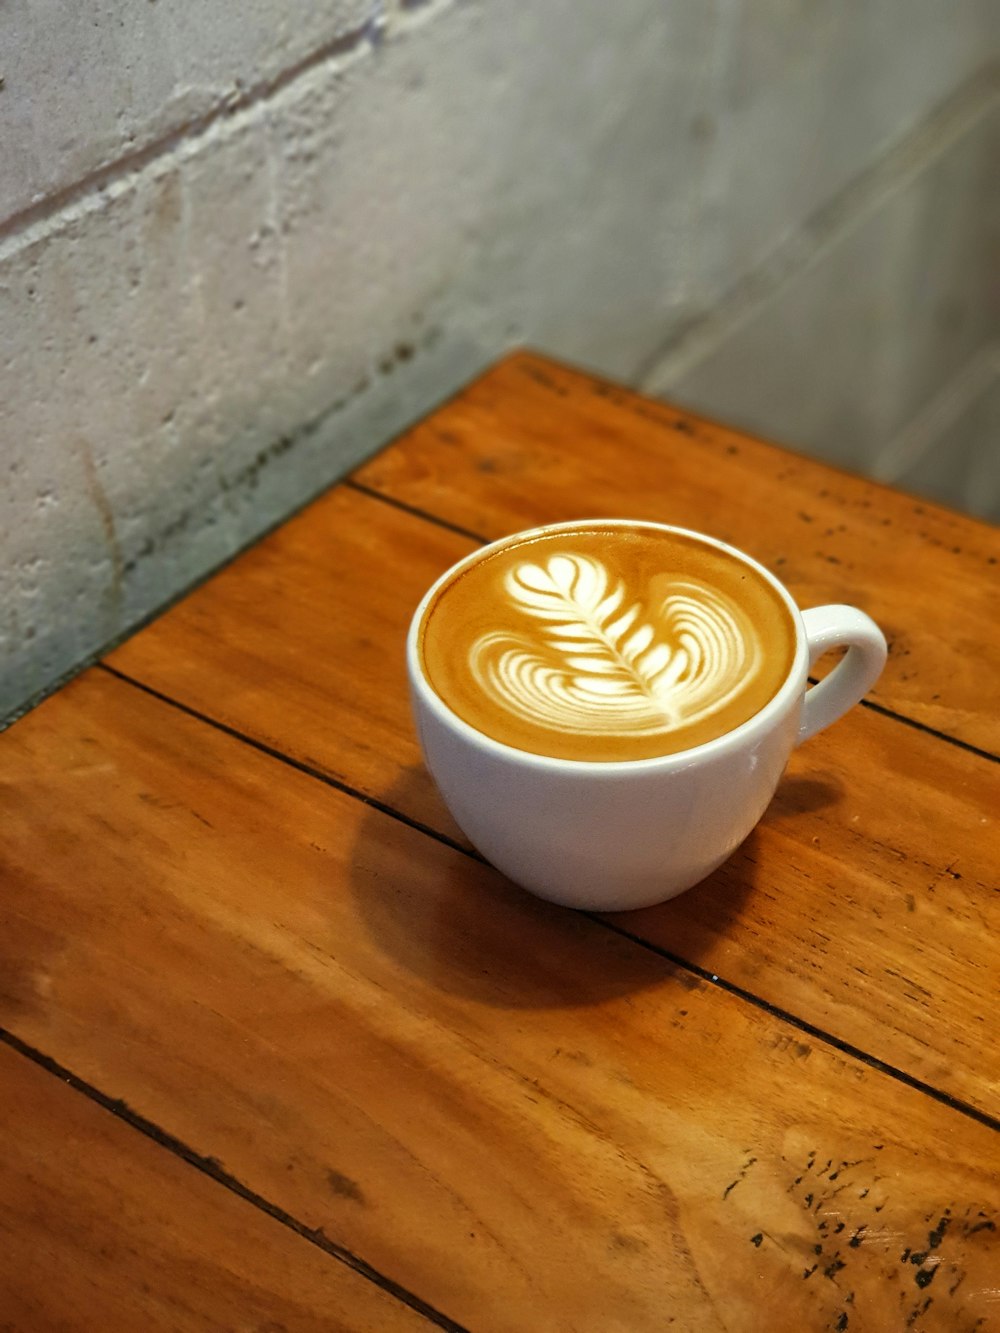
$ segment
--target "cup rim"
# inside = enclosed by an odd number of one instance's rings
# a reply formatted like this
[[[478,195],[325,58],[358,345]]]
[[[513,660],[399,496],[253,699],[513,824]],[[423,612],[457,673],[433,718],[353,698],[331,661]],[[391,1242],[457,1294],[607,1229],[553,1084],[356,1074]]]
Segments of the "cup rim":
[[[411,687],[440,722],[467,740],[499,758],[516,761],[539,771],[557,771],[600,776],[617,773],[670,771],[715,757],[769,730],[772,723],[782,715],[793,696],[805,689],[808,667],[808,651],[803,614],[786,587],[770,570],[739,548],[697,530],[651,520],[616,518],[588,518],[549,523],[511,533],[481,546],[445,570],[425,593],[412,616],[407,636],[406,653]],[[751,568],[776,590],[790,614],[795,631],[795,652],[785,680],[768,702],[750,718],[720,736],[688,748],[663,755],[610,761],[558,757],[524,750],[488,735],[460,717],[434,689],[421,663],[419,645],[424,618],[439,592],[467,567],[510,544],[530,540],[544,534],[594,526],[609,527],[648,528],[690,538],[723,551]]]

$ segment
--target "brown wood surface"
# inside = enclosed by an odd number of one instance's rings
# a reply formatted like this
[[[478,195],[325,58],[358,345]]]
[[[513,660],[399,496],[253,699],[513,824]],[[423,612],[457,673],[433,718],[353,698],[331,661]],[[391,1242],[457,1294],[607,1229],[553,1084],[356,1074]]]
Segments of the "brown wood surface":
[[[471,1329],[645,1330],[798,1329],[983,1329],[995,1322],[1000,1251],[997,1135],[992,1129],[587,919],[533,900],[469,857],[101,671],[90,671],[4,735],[0,759],[5,830],[0,849],[0,1020],[7,1029],[191,1146],[248,1187]],[[60,1160],[82,1239],[100,1245],[111,1223],[73,1144]],[[63,1092],[52,1075],[52,1094],[16,1117],[20,1134]],[[181,1300],[206,1270],[193,1261],[172,1283]],[[134,1134],[137,1189],[148,1140]],[[204,1178],[191,1170],[193,1210]]]
[[[1000,932],[1000,847],[997,837],[998,765],[876,712],[858,709],[796,753],[771,812],[746,846],[707,883],[669,904],[619,918],[620,926],[993,1116],[1000,1116],[1000,1051],[991,1037],[997,996],[996,940]],[[113,667],[448,836],[460,837],[421,766],[408,712],[402,648],[408,619],[423,591],[439,573],[474,547],[473,541],[349,488],[340,486],[110,656]]]
[[[286,1227],[212,1181],[7,1045],[0,1044],[0,1328],[7,1333],[66,1333],[70,1330],[99,1330],[103,1333],[225,1329],[231,1332],[369,1330],[373,1333],[433,1328],[431,1324],[336,1259],[305,1242]]]
[[[359,482],[492,539],[539,523],[599,515],[652,519],[694,528],[731,541],[776,571],[803,606],[848,601],[870,612],[888,633],[892,657],[873,696],[889,708],[996,754],[1000,749],[1000,530],[866,481],[524,352],[501,364],[355,474]]]

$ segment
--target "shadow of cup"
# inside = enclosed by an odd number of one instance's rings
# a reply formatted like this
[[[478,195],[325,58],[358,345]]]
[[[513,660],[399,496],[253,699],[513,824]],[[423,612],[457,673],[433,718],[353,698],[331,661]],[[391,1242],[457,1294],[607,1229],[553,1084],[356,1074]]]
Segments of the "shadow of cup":
[[[424,983],[477,1002],[507,1008],[551,1008],[594,1005],[621,995],[667,984],[674,975],[670,961],[695,963],[745,916],[758,873],[759,833],[756,829],[727,862],[702,883],[671,901],[637,912],[610,914],[605,918],[615,930],[594,928],[600,916],[558,907],[531,896],[482,861],[447,816],[422,765],[405,769],[381,801],[396,811],[420,810],[424,845],[414,844],[414,834],[373,809],[364,819],[353,850],[350,881],[360,918],[383,953]],[[765,819],[818,809],[838,798],[839,786],[825,778],[794,775],[784,780]],[[651,940],[655,949],[636,946]]]
[[[662,959],[609,932],[599,931],[587,916],[543,902],[514,885],[471,850],[462,850],[426,834],[421,845],[416,834],[373,810],[364,818],[352,853],[350,882],[360,919],[381,951],[422,983],[475,1002],[498,1007],[543,1009],[595,1005],[614,997],[664,984],[668,974]],[[412,808],[414,791],[430,781],[421,769],[408,769],[382,800],[395,809]]]

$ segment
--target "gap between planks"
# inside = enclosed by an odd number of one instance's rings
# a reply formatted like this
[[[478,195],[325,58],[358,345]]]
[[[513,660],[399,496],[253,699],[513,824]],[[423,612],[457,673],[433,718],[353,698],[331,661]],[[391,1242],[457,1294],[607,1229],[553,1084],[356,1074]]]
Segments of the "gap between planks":
[[[454,523],[430,512],[389,495],[348,476],[338,484],[417,518],[435,525],[484,546],[490,544],[492,539]],[[1000,755],[958,738],[869,699],[865,698],[859,701],[860,706],[993,763],[1000,763]]]
[[[663,948],[594,912],[582,911],[582,915],[601,928],[612,932],[709,984],[753,1006],[759,1010],[809,1036],[992,1130],[1000,1132],[1000,1119],[920,1079],[721,976]],[[484,865],[490,864],[478,852],[387,804],[201,711],[189,706],[105,663],[99,663],[98,668],[123,683],[265,755],[370,807]]]
[[[61,1064],[0,1026],[0,1042],[52,1075],[138,1132],[297,1235],[372,1283],[446,1333],[470,1333],[466,1328],[448,1317],[326,1235],[322,1228],[311,1228],[275,1203],[256,1192],[226,1170],[216,1159],[200,1153],[178,1138],[131,1108],[122,1100],[111,1097]]]

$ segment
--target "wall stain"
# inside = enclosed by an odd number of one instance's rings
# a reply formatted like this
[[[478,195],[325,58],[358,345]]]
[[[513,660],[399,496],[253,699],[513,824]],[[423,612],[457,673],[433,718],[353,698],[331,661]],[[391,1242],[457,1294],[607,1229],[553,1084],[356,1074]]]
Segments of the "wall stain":
[[[157,531],[146,535],[132,555],[121,563],[121,574],[131,574],[140,563],[152,557],[158,550],[183,533],[210,513],[219,496],[235,491],[254,491],[259,484],[262,472],[274,462],[292,451],[332,415],[341,411],[370,388],[370,380],[364,376],[346,395],[334,401],[316,417],[293,432],[281,434],[259,449],[253,457],[230,474],[221,473],[218,477],[218,495],[210,496],[204,508],[184,509]]]
[[[121,603],[125,565],[115,523],[114,513],[103,484],[89,443],[83,439],[76,441],[75,448],[83,469],[86,490],[94,506],[101,526],[111,565],[111,581],[109,592],[111,603],[117,608]]]

